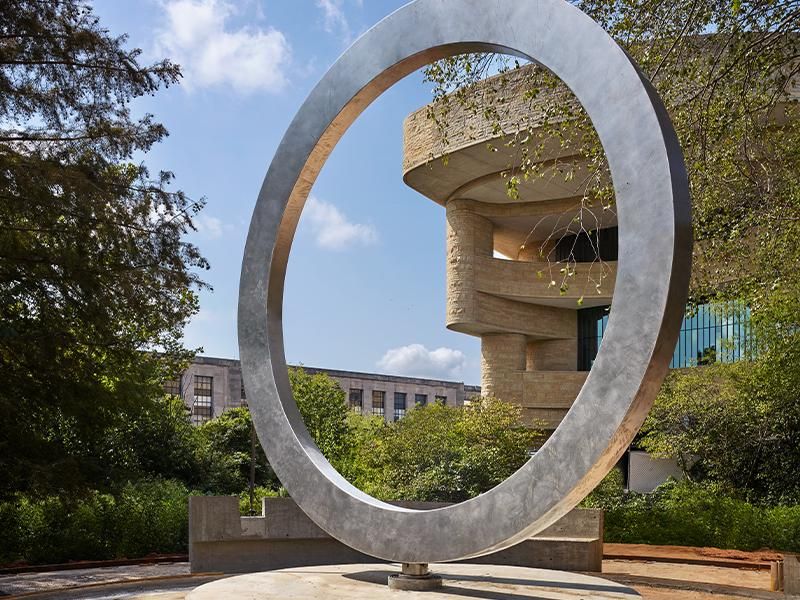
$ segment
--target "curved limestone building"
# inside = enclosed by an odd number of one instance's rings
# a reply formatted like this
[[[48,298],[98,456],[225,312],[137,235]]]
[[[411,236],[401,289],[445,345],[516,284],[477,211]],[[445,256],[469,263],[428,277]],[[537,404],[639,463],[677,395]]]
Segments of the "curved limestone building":
[[[516,167],[514,153],[491,130],[480,112],[451,106],[444,135],[425,107],[408,116],[404,123],[404,182],[445,209],[447,221],[447,328],[481,338],[482,372],[481,393],[521,405],[528,421],[543,421],[549,430],[556,427],[576,398],[596,352],[598,326],[602,328],[604,308],[610,305],[616,271],[616,220],[613,210],[580,214],[584,193],[580,163],[575,177],[568,181],[558,167],[577,158],[559,144],[542,140],[546,150],[539,158],[545,176],[520,185],[518,196],[512,200],[507,191],[509,167]],[[511,76],[508,113],[536,112],[535,103],[523,96],[520,76]],[[591,232],[580,232],[578,216],[590,224]],[[563,271],[569,261],[575,274],[568,277]]]

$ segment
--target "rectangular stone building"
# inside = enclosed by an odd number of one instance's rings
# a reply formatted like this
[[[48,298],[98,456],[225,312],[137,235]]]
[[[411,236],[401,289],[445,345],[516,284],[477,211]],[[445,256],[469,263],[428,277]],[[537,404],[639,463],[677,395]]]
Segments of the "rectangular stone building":
[[[480,387],[466,385],[462,382],[458,382],[308,367],[301,366],[308,374],[322,373],[328,375],[339,384],[351,409],[366,415],[382,416],[387,422],[401,419],[411,407],[438,401],[451,406],[461,406],[472,397],[480,395]],[[226,410],[246,405],[246,393],[243,384],[241,366],[239,360],[197,356],[178,380],[169,382],[166,386],[167,391],[181,397],[190,411],[193,424],[200,424],[220,415]]]

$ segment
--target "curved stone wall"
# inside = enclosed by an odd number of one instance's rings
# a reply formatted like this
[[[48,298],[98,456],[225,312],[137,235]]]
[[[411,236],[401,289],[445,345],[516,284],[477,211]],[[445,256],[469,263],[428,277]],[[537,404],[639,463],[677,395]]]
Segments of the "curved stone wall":
[[[568,266],[556,261],[552,251],[559,236],[552,233],[560,228],[567,232],[576,212],[586,200],[577,189],[560,188],[544,181],[541,194],[532,183],[523,201],[512,201],[505,193],[505,180],[499,174],[514,158],[486,150],[486,142],[497,137],[490,127],[473,114],[456,106],[448,117],[447,144],[443,142],[439,128],[428,116],[425,107],[406,118],[404,168],[406,184],[446,207],[447,233],[447,280],[446,327],[481,338],[482,394],[519,404],[526,419],[554,429],[566,413],[586,379],[587,373],[577,371],[577,310],[582,306],[610,305],[617,265],[614,261],[570,264],[571,277],[561,271]],[[510,123],[519,116],[519,111],[532,111],[529,121],[537,122],[537,103],[522,97],[524,69],[507,77],[511,82],[505,106]],[[557,143],[542,161],[560,158],[565,154]],[[597,228],[617,225],[613,214],[604,214]],[[448,152],[448,161],[432,160]],[[568,281],[568,286],[562,290],[562,280]]]

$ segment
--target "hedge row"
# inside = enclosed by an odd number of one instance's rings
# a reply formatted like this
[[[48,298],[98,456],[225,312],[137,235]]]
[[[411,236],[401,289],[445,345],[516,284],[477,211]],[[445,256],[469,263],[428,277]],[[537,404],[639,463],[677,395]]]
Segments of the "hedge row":
[[[800,552],[800,506],[758,506],[733,497],[715,485],[671,481],[661,486],[652,494],[623,493],[620,486],[604,484],[586,500],[586,505],[605,508],[605,542],[711,547],[745,550],[769,549],[790,552]]]
[[[140,557],[155,553],[182,553],[187,551],[188,537],[188,490],[181,482],[154,480],[127,484],[114,495],[90,491],[80,499],[67,499],[54,496],[38,499],[19,496],[0,505],[0,563],[7,564],[18,562],[37,563],[59,563],[75,560],[93,560]]]
[[[181,483],[173,480],[154,480],[128,484],[116,494],[90,493],[79,499],[70,500],[54,497],[35,500],[22,496],[0,504],[0,563],[53,563],[82,560],[142,557],[154,553],[181,553],[187,551],[189,490]],[[748,550],[767,548],[781,551],[800,552],[800,506],[756,506],[730,496],[715,486],[678,482],[667,483],[651,494],[623,493],[619,477],[613,473],[583,504],[605,509],[605,540],[609,542],[701,546]],[[247,493],[240,496],[240,508],[245,515],[249,508]],[[263,488],[257,490],[257,496],[277,494]]]

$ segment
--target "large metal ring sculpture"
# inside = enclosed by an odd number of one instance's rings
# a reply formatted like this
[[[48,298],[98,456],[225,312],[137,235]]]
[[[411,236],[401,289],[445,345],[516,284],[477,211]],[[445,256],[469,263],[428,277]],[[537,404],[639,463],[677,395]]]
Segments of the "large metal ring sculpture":
[[[641,426],[666,372],[677,338],[687,294],[691,257],[691,233],[688,182],[678,141],[657,94],[624,51],[590,18],[563,0],[416,0],[391,14],[357,40],[329,70],[307,98],[285,134],[265,178],[250,224],[241,274],[238,331],[247,394],[260,440],[277,475],[304,512],[329,534],[357,550],[387,560],[410,563],[442,562],[477,556],[508,547],[544,529],[573,508],[615,464]],[[613,312],[596,361],[575,403],[551,438],[524,466],[497,487],[469,501],[430,511],[409,510],[381,502],[350,485],[324,458],[307,431],[291,393],[283,347],[282,308],[285,273],[292,240],[306,197],[329,153],[348,127],[372,101],[398,80],[432,61],[466,52],[502,52],[532,60],[550,69],[568,85],[588,112],[606,152],[616,193],[620,238]]]

